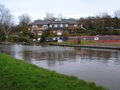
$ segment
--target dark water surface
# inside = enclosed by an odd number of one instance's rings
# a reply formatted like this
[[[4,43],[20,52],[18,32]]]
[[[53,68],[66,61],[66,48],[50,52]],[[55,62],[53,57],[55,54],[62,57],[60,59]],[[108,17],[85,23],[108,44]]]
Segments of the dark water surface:
[[[47,46],[23,45],[17,45],[19,44],[11,45],[6,45],[0,44],[0,51],[3,52],[4,52],[18,59],[22,59],[37,65],[51,70],[55,70],[57,72],[62,73],[68,75],[72,75],[76,76],[81,79],[83,79],[90,82],[94,81],[97,85],[101,85],[106,87],[110,89],[111,90],[120,90],[120,50],[99,49],[80,48],[72,47],[67,47],[51,46]]]

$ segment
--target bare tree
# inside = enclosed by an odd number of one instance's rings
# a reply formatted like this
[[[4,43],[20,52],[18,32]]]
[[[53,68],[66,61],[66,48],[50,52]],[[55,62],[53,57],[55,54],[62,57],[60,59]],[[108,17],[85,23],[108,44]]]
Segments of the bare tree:
[[[23,23],[29,24],[31,21],[30,16],[27,14],[21,14],[23,15],[19,16],[19,24],[25,24]]]
[[[63,19],[63,15],[62,14],[58,14],[58,19]]]
[[[28,33],[28,25],[30,24],[31,20],[30,16],[27,14],[21,14],[23,15],[19,16],[19,25],[24,36],[25,35]]]
[[[13,26],[12,15],[11,15],[9,10],[7,8],[6,9],[4,5],[0,5],[0,34],[5,37],[3,38],[7,41],[9,34],[12,29],[10,28]]]
[[[102,12],[96,15],[96,17],[98,17],[103,18],[109,16],[107,12]]]
[[[54,14],[52,13],[47,12],[45,18],[47,20],[51,20],[55,19]]]
[[[116,10],[115,12],[114,10],[114,15],[116,18],[120,18],[120,10]]]
[[[116,10],[115,12],[114,10],[114,27],[116,28],[120,28],[120,10]]]

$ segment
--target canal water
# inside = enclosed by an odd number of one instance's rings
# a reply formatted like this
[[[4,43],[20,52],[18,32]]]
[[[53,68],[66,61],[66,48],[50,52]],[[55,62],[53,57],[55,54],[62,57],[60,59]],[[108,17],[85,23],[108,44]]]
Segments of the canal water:
[[[19,45],[21,44],[8,45],[0,44],[0,52],[3,52],[8,54],[18,59],[22,59],[39,66],[42,67],[52,70],[56,70],[55,71],[63,74],[76,76],[81,79],[85,80],[89,82],[94,82],[98,85],[101,85],[111,90],[120,90],[120,50],[99,49],[86,48],[74,47],[70,47],[52,46],[45,46],[27,45]]]

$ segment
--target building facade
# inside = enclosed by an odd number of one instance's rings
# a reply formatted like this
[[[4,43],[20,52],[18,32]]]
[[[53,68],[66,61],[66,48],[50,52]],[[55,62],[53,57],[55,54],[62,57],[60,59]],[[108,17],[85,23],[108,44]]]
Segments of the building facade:
[[[52,20],[36,20],[32,23],[29,25],[29,30],[30,32],[35,34],[38,35],[42,35],[43,33],[48,31],[49,30],[56,34],[57,35],[63,35],[64,33],[68,34],[68,35],[72,33],[74,29],[80,28],[80,26],[77,20],[73,19],[56,19]]]

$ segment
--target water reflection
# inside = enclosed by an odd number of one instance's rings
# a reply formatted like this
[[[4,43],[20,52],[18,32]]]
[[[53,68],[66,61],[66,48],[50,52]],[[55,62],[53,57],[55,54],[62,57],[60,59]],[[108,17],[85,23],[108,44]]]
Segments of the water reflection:
[[[22,45],[15,45],[10,47],[10,51],[12,51],[11,55],[17,58],[18,59],[23,59],[23,53],[21,53],[25,50],[24,49]]]
[[[58,72],[69,75],[74,75],[81,79],[84,79],[88,81],[95,81],[98,85],[102,85],[107,87],[111,89],[109,90],[119,90],[120,86],[119,84],[120,82],[120,51],[118,50],[112,50],[98,49],[80,48],[68,47],[50,46],[39,46],[21,45],[15,44],[17,45],[0,45],[0,51],[11,55],[17,58],[18,59],[23,59],[34,64],[38,65],[38,66],[46,68],[57,71]]]
[[[62,64],[60,63],[65,64],[61,62],[63,62],[64,61],[73,59],[71,60],[74,61],[76,57],[74,50],[74,48],[68,48],[70,49],[63,47],[65,48],[57,47],[44,47],[43,46],[44,50],[34,51],[30,50],[32,51],[28,51],[28,50],[23,52],[26,58],[24,58],[31,61],[29,62],[36,61],[38,62],[39,61],[47,60],[47,64],[49,67],[54,66],[56,66],[57,63]]]
[[[112,51],[111,53],[111,50],[107,50],[95,49],[88,49],[84,48],[80,49],[81,48],[75,48],[76,52],[77,52],[77,56],[80,58],[82,59],[80,60],[96,61],[99,62],[106,64],[104,63],[110,63],[108,62],[112,59],[113,60],[114,59],[113,56],[114,58],[113,54],[118,55],[115,53],[119,53],[117,52]],[[112,52],[113,52],[113,53],[112,54]],[[119,64],[120,64],[120,63],[119,62]]]

